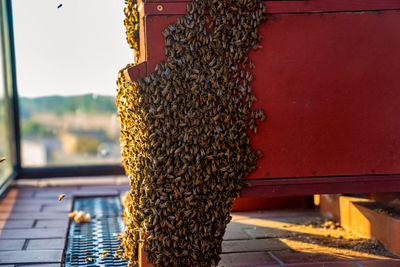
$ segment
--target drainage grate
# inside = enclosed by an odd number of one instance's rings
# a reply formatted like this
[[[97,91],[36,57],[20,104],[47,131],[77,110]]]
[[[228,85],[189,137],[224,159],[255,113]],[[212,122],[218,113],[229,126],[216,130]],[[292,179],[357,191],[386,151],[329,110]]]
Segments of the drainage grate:
[[[124,228],[124,224],[122,218],[122,209],[119,197],[98,197],[94,198],[79,198],[74,201],[74,211],[81,210],[92,215],[92,221],[89,223],[77,224],[71,220],[68,236],[68,241],[65,253],[65,257],[64,266],[126,266],[128,262],[112,256],[119,247],[120,242],[117,238],[117,234],[122,232]],[[108,256],[103,258],[102,255],[103,251],[108,251]],[[88,257],[92,258],[93,262],[85,262]]]

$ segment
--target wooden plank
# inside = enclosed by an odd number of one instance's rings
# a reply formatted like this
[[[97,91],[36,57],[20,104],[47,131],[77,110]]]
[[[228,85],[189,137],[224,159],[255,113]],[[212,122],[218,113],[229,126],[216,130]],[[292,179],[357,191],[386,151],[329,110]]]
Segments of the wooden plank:
[[[129,81],[133,81],[139,78],[144,77],[147,73],[147,62],[142,62],[134,66],[127,68],[124,72],[125,79],[126,79]]]
[[[284,179],[280,179],[246,180],[244,187],[241,192],[241,197],[269,197],[305,195],[322,194],[353,193],[386,192],[400,192],[400,175],[377,176],[364,176],[342,177],[334,177],[314,178],[310,177],[306,178]]]
[[[267,115],[267,120],[260,124],[258,134],[252,137],[252,146],[264,152],[265,157],[258,162],[258,168],[248,177],[252,179],[319,176],[332,176],[400,173],[400,151],[397,146],[400,127],[396,119],[399,112],[400,91],[396,90],[400,85],[399,79],[395,79],[399,70],[400,55],[398,48],[400,41],[400,35],[394,26],[400,23],[400,11],[387,11],[382,14],[370,12],[361,14],[357,13],[333,13],[309,15],[303,14],[276,15],[274,20],[269,21],[261,26],[260,33],[267,37],[259,44],[262,48],[249,54],[257,66],[254,70],[255,76],[252,86],[258,101],[254,105],[265,110]],[[147,73],[151,73],[160,61],[165,60],[164,49],[164,39],[160,31],[175,20],[177,16],[153,16],[146,18],[147,37],[146,42],[153,45],[147,47]]]
[[[396,0],[382,0],[380,1],[368,0],[310,0],[308,1],[264,1],[267,7],[267,13],[297,13],[320,12],[341,12],[345,11],[349,12],[354,11],[362,11],[383,10],[400,9],[400,1]]]
[[[252,85],[257,98],[256,107],[266,109],[267,121],[260,126],[258,134],[251,140],[255,148],[263,150],[265,157],[259,161],[259,168],[250,175],[250,183],[254,187],[242,189],[242,197],[310,195],[320,193],[352,193],[400,191],[400,179],[397,175],[400,171],[398,145],[399,125],[395,120],[400,111],[397,107],[400,98],[395,77],[400,65],[398,46],[400,39],[397,29],[400,22],[400,13],[396,11],[353,13],[346,11],[368,11],[400,9],[400,1],[351,1],[317,0],[311,1],[287,1],[267,2],[267,13],[315,13],[328,12],[324,14],[292,14],[276,15],[259,29],[264,38],[259,50],[250,55],[256,64],[256,74]],[[176,16],[186,12],[186,2],[164,3],[160,9],[157,3],[145,2],[144,7],[146,26],[146,56],[148,73],[164,58],[164,41],[161,30],[176,20]],[[334,177],[313,178],[313,176],[330,176]],[[377,174],[397,174],[391,176]]]
[[[382,13],[369,12],[361,13],[294,14],[278,15],[260,26],[260,32],[264,37],[260,44],[260,49],[250,52],[249,57],[255,63],[254,76],[251,86],[257,100],[254,104],[254,108],[262,108],[266,113],[266,120],[259,124],[258,133],[251,136],[251,143],[254,148],[263,151],[264,157],[258,161],[257,169],[248,176],[252,179],[298,177],[349,176],[359,175],[392,174],[400,173],[400,125],[398,121],[400,114],[400,81],[397,77],[400,70],[400,31],[397,30],[400,25],[400,11],[386,11]]]
[[[389,10],[400,9],[400,1],[396,0],[367,1],[357,0],[348,1],[340,0],[309,0],[307,1],[263,1],[267,8],[267,13],[271,14],[290,13],[299,13],[322,12],[342,12],[361,11],[384,10]],[[186,13],[186,6],[189,1],[166,1],[159,0],[157,1],[147,1],[144,4],[144,12],[146,16],[155,15],[181,15]]]

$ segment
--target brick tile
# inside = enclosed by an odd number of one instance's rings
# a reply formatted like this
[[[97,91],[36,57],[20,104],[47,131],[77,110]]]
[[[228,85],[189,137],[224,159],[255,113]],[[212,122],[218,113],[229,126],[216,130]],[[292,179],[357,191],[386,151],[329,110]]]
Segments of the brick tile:
[[[37,189],[19,189],[19,191],[17,197],[18,198],[26,198],[33,197],[36,193]]]
[[[30,213],[27,212],[23,213],[13,213],[9,215],[9,219],[45,219],[58,219],[64,217],[68,217],[68,212],[56,212],[58,213],[52,212],[28,212]],[[0,214],[0,220],[1,218],[1,212]]]
[[[38,220],[35,225],[35,228],[57,228],[66,229],[68,225],[69,221],[68,217],[63,218],[65,219],[59,220]]]
[[[267,227],[251,227],[253,228],[248,228],[244,229],[244,232],[248,234],[251,238],[256,239],[264,238],[283,237],[291,236],[293,233],[289,231],[285,230]]]
[[[32,227],[34,220],[32,219],[23,219],[21,220],[0,220],[0,229],[10,229],[27,228],[32,228]]]
[[[65,241],[65,239],[64,238],[60,238],[50,239],[46,238],[48,239],[32,239],[28,241],[28,244],[26,248],[28,250],[49,250],[60,249],[64,249]]]
[[[0,264],[8,264],[37,263],[57,263],[61,262],[63,250],[26,250],[22,251],[0,251]]]
[[[34,194],[33,199],[38,200],[53,200],[57,202],[58,202],[58,199],[59,195],[64,194],[66,195],[65,199],[63,201],[67,200],[71,200],[73,196],[76,192],[79,192],[79,189],[68,190],[67,188],[54,188],[50,189],[43,189]]]
[[[225,235],[224,233],[223,240],[229,241],[227,240],[241,240],[250,239],[248,235],[242,231],[235,231],[237,230],[232,231],[226,230]]]
[[[365,253],[350,249],[345,249],[339,248],[332,244],[322,244],[317,242],[313,242],[307,237],[300,238],[296,237],[292,238],[285,238],[279,239],[290,248],[290,253],[297,253],[292,257],[297,257],[298,255],[303,256],[306,258],[310,255],[318,255],[318,257],[322,257],[323,259],[328,258],[333,260],[342,261],[370,260],[377,259],[384,259],[384,257],[367,253]],[[304,255],[300,255],[299,253],[304,253]],[[305,259],[304,262],[308,262]],[[310,262],[314,262],[312,259]]]
[[[277,239],[256,239],[254,240],[247,240],[223,241],[222,246],[223,253],[240,252],[249,252],[262,251],[281,250],[289,248],[284,244],[284,243]]]
[[[5,229],[1,231],[0,236],[0,240],[7,239],[24,239],[45,238],[64,238],[66,234],[67,229],[55,228],[46,228],[48,229],[42,228],[34,228],[32,229]]]
[[[96,190],[83,190],[74,192],[74,196],[78,197],[97,196],[107,196],[118,195],[120,194],[119,190],[113,189],[98,189]]]
[[[124,190],[129,190],[129,185],[99,185],[95,186],[83,186],[76,188],[71,189],[62,187],[52,188],[38,191],[34,196],[36,199],[41,198],[51,198],[58,197],[59,194],[65,194],[68,196],[66,197],[71,196],[78,195],[81,193],[85,193],[92,194],[100,192],[113,194],[119,191]]]
[[[20,186],[16,188],[20,189],[18,190],[21,191],[35,191],[39,189],[41,189],[35,186]]]
[[[17,250],[21,250],[25,242],[24,238],[19,240],[0,240],[0,251],[8,251]]]
[[[303,216],[299,217],[295,217],[273,218],[243,218],[239,220],[232,222],[242,226],[245,232],[254,239],[259,238],[281,237],[290,236],[295,233],[289,229],[291,228],[282,228],[286,225],[307,223],[318,217],[310,216]]]
[[[32,199],[34,198],[26,199],[17,199],[15,202],[16,205],[40,205],[38,206],[45,205],[55,205],[67,202],[72,202],[72,199],[65,199],[61,202],[58,201],[58,195],[56,199]]]
[[[222,267],[249,266],[272,265],[278,265],[278,262],[277,262],[270,256],[265,252],[250,252],[248,253],[242,253],[222,254],[221,256],[221,260],[218,265],[218,266]]]
[[[396,267],[400,266],[400,260],[371,260],[369,261],[359,261],[358,263],[365,267]]]
[[[50,178],[48,179],[41,179],[39,183],[40,186],[49,188],[58,187],[73,187],[85,185],[92,185],[94,186],[116,184],[121,184],[121,182],[124,182],[123,180],[116,176],[107,176],[85,177],[81,177],[75,176],[77,177],[66,177],[62,178],[62,177],[55,179]],[[128,184],[129,179],[125,177],[125,183]]]
[[[60,267],[60,264],[59,263],[55,263],[45,264],[39,263],[41,264],[21,264],[17,266],[20,267],[43,267],[41,266],[46,267]],[[3,265],[0,266],[3,267]],[[13,264],[12,266],[14,266]]]
[[[10,213],[12,212],[6,211],[2,211],[4,212],[0,212],[0,220],[5,220],[9,218],[10,217]]]
[[[79,190],[81,188],[78,186],[56,186],[52,187],[43,187],[38,189],[38,192],[71,192]]]
[[[72,198],[75,193],[75,192],[79,192],[78,190],[71,192],[67,192],[63,190],[58,190],[60,191],[49,191],[51,192],[43,191],[39,192],[35,194],[34,199],[53,199],[54,201],[58,201],[59,195],[63,194],[67,195],[66,196],[64,200],[68,200],[68,198]]]
[[[351,262],[332,262],[328,263],[325,262],[321,263],[309,263],[292,265],[288,265],[288,267],[290,266],[295,267],[360,267],[356,264]]]
[[[5,206],[5,205],[0,207],[0,212],[8,212],[10,211],[15,212],[19,212],[36,211],[40,211],[41,207],[41,205],[31,204],[26,205],[22,204],[15,204],[13,205],[9,205]]]
[[[231,213],[232,219],[233,222],[251,219],[256,218],[261,219],[284,218],[297,217],[301,217],[318,216],[319,214],[317,211],[313,210],[274,210],[276,211],[270,210],[266,210],[268,211],[259,211],[237,212],[233,212]]]
[[[42,207],[42,211],[45,212],[70,212],[72,208],[72,202],[66,202],[65,204],[63,203],[59,205],[53,205],[44,204]]]
[[[317,252],[313,251],[314,252],[302,252],[291,250],[281,250],[279,251],[271,251],[272,254],[279,259],[285,264],[303,263],[330,262],[344,261],[348,261],[352,260],[351,257],[347,257],[346,255],[343,255],[343,257],[333,254]]]
[[[128,185],[110,185],[106,186],[83,186],[79,189],[82,191],[92,191],[101,190],[103,191],[108,190],[112,189],[110,190],[126,191],[130,190],[130,186]]]
[[[234,222],[230,222],[227,226],[223,239],[224,240],[235,240],[246,239],[250,239],[250,236],[245,233],[243,229],[246,226],[242,224]]]
[[[87,190],[79,190],[71,192],[68,194],[64,193],[66,194],[66,201],[68,198],[73,199],[71,198],[76,197],[99,196],[118,195],[120,190],[103,188],[97,188],[99,189]],[[38,192],[34,197],[34,199],[54,199],[58,201],[58,196],[64,192],[59,191],[61,192]]]

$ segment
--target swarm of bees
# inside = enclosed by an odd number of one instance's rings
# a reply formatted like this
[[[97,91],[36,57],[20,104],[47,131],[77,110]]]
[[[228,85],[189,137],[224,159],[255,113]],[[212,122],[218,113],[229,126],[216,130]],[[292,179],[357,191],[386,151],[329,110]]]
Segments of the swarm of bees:
[[[74,211],[69,213],[69,218],[73,219],[77,224],[83,223],[87,223],[91,222],[91,215],[88,213],[84,214],[86,213],[83,211]]]
[[[109,255],[110,254],[106,251],[104,251],[101,253],[101,257],[104,258],[108,257]]]
[[[234,198],[238,196],[242,183],[242,178],[248,175],[256,166],[257,159],[262,156],[262,152],[251,149],[249,131],[257,132],[257,120],[265,120],[264,111],[252,109],[252,104],[256,99],[252,92],[250,84],[253,78],[251,71],[254,65],[247,55],[250,49],[257,49],[261,37],[258,32],[258,27],[265,19],[265,8],[261,0],[195,0],[187,5],[188,14],[178,18],[177,23],[169,25],[164,31],[166,61],[159,64],[149,76],[130,82],[123,75],[125,69],[120,71],[117,83],[119,89],[117,97],[118,115],[121,122],[121,144],[124,166],[130,180],[131,188],[124,214],[126,218],[126,228],[123,238],[124,258],[136,264],[138,259],[139,232],[146,233],[145,250],[149,261],[156,266],[205,266],[216,265],[220,259],[222,240],[227,223],[231,220],[230,212]],[[136,40],[134,36],[128,31],[128,40]]]
[[[139,41],[138,43],[139,37],[139,15],[137,7],[137,1],[135,0],[125,0],[126,7],[124,8],[125,18],[124,23],[126,30],[127,37],[127,41],[131,49],[132,48],[133,49],[135,57],[134,63],[138,63],[137,62],[139,58]]]

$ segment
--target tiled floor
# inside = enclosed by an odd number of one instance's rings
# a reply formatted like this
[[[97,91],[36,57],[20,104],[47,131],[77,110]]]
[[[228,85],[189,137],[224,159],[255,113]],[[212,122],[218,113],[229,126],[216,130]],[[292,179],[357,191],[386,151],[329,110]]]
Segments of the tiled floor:
[[[68,214],[72,207],[73,196],[119,195],[129,189],[128,185],[102,185],[100,186],[79,186],[57,187],[28,187],[12,188],[4,199],[0,203],[0,266],[13,266],[17,264],[19,266],[32,266],[32,264],[38,264],[34,266],[60,266],[67,233],[68,223]],[[58,202],[58,196],[62,193],[66,194],[66,198]]]
[[[68,213],[71,209],[73,196],[85,196],[118,195],[128,190],[128,185],[103,185],[85,186],[31,187],[12,188],[6,197],[0,201],[0,266],[60,266],[67,233],[68,219]],[[233,214],[233,221],[228,225],[223,244],[223,252],[219,266],[307,266],[311,267],[322,266],[331,267],[340,266],[349,267],[363,266],[367,267],[378,266],[400,266],[400,261],[391,260],[373,255],[320,246],[311,242],[301,242],[302,240],[289,240],[282,238],[282,231],[289,231],[280,227],[291,218],[316,216],[315,211],[268,211],[266,212],[246,212]],[[63,200],[58,202],[58,196],[63,193],[68,196]]]
[[[371,251],[370,253],[360,252],[351,248],[343,249],[334,242],[317,242],[324,232],[326,236],[326,230],[319,228],[307,227],[306,224],[314,219],[318,218],[319,214],[314,211],[283,211],[263,211],[234,213],[232,221],[228,225],[226,233],[224,237],[222,259],[219,266],[305,266],[313,267],[322,266],[330,267],[339,266],[347,267],[378,266],[400,266],[400,260],[385,256],[381,256]],[[303,221],[308,222],[301,226],[296,228],[291,226]],[[334,236],[334,233],[339,231],[332,230],[332,240],[337,239],[341,240],[340,236]]]

